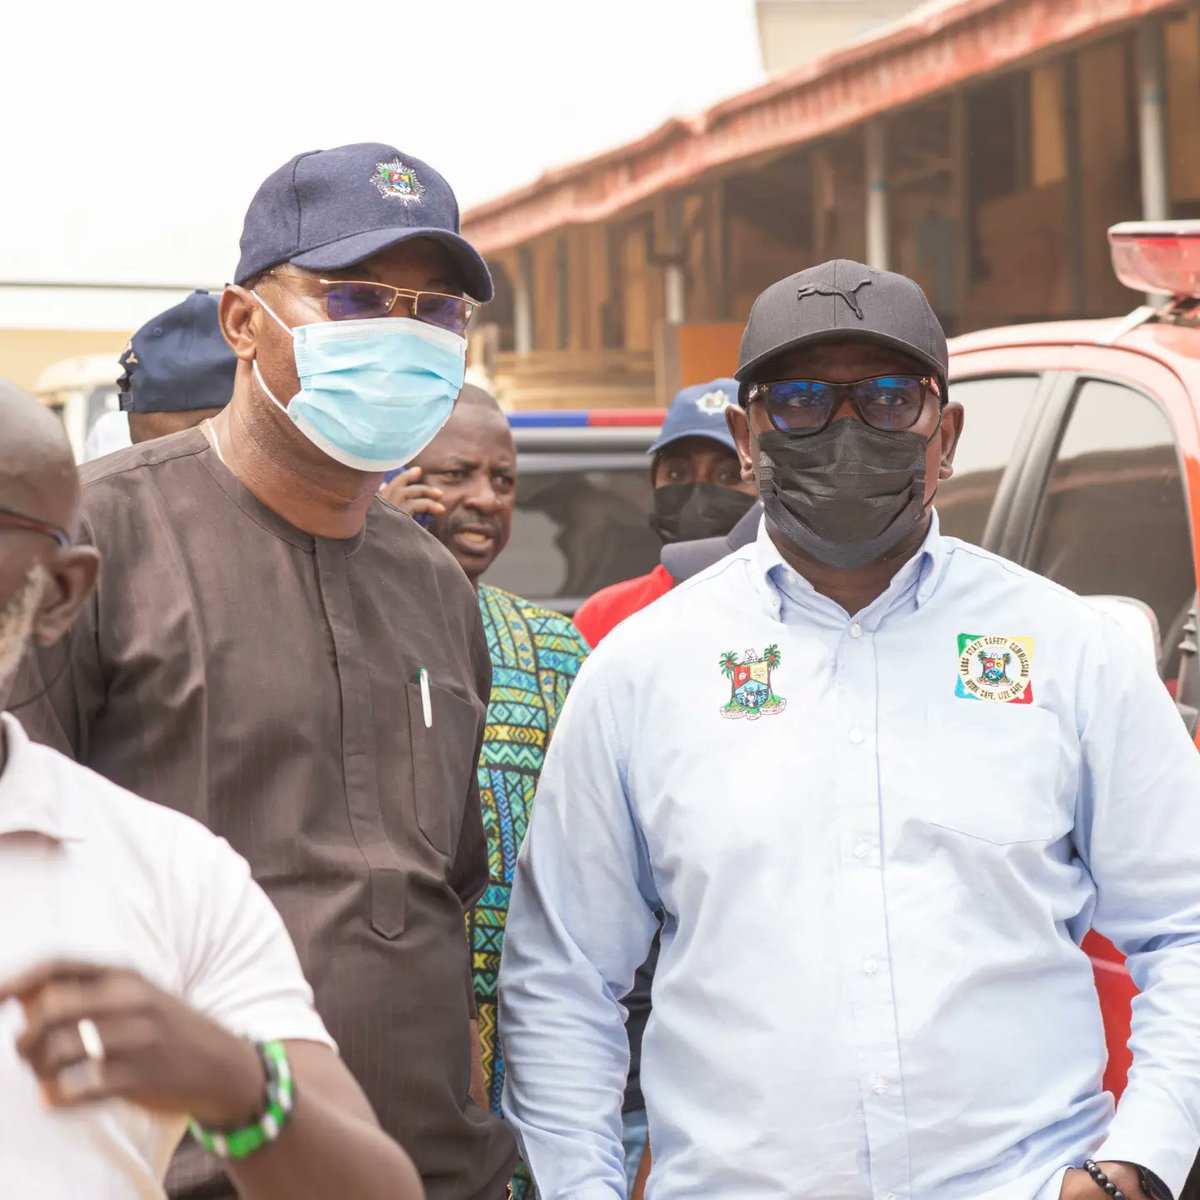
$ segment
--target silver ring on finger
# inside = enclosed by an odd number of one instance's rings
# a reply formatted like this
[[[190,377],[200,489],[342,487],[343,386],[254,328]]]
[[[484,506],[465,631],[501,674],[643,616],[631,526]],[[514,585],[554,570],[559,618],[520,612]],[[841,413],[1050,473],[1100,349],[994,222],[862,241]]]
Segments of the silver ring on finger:
[[[106,1052],[104,1044],[95,1022],[90,1018],[84,1017],[77,1022],[77,1028],[85,1055],[91,1063],[100,1064],[106,1060]]]

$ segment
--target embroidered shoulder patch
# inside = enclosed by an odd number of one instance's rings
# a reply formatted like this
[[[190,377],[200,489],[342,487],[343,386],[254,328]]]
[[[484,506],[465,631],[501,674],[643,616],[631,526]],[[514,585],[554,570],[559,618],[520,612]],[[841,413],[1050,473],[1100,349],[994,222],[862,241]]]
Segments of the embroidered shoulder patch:
[[[719,659],[720,670],[730,683],[730,698],[720,711],[723,718],[756,720],[763,716],[776,714],[783,711],[787,702],[774,691],[772,675],[781,663],[781,654],[777,645],[771,644],[761,656],[753,649],[746,650],[739,659],[735,651],[726,651]]]
[[[982,636],[974,634],[958,634],[958,676],[955,693],[958,698],[988,701],[993,703],[1032,704],[1032,673],[1033,639],[1028,637]]]

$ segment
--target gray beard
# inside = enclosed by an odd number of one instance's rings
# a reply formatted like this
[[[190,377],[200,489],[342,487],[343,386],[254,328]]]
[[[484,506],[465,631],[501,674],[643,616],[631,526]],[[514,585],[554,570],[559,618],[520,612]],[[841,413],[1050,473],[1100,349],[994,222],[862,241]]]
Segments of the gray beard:
[[[6,696],[11,681],[24,655],[31,638],[39,607],[50,580],[49,574],[41,563],[35,563],[29,571],[23,584],[0,613],[0,697]]]

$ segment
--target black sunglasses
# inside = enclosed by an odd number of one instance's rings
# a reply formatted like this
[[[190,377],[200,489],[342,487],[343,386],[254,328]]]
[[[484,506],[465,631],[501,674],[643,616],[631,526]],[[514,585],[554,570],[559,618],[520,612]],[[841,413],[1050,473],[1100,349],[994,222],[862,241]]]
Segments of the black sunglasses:
[[[807,379],[784,380],[751,384],[747,390],[747,404],[761,401],[774,428],[785,433],[808,436],[818,433],[827,427],[844,399],[849,399],[863,422],[879,431],[903,431],[912,428],[920,418],[930,395],[945,403],[939,381],[934,376],[882,375],[848,383],[836,383]]]
[[[62,547],[68,547],[73,543],[70,535],[63,529],[54,525],[12,510],[0,508],[0,527],[6,527],[26,530],[52,537]]]

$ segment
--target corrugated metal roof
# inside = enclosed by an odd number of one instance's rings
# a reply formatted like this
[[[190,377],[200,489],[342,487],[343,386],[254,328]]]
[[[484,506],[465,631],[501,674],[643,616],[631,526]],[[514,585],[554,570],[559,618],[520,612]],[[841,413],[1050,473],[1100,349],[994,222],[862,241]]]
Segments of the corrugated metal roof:
[[[1009,67],[1045,49],[1085,39],[1156,11],[1182,6],[1182,0],[931,0],[900,21],[826,57],[721,102],[697,116],[672,119],[641,138],[581,162],[549,170],[533,183],[472,208],[464,215],[463,232],[486,255],[567,225],[601,222],[660,193],[727,171],[740,161],[806,142],[854,125],[881,112],[918,101],[977,76]]]

